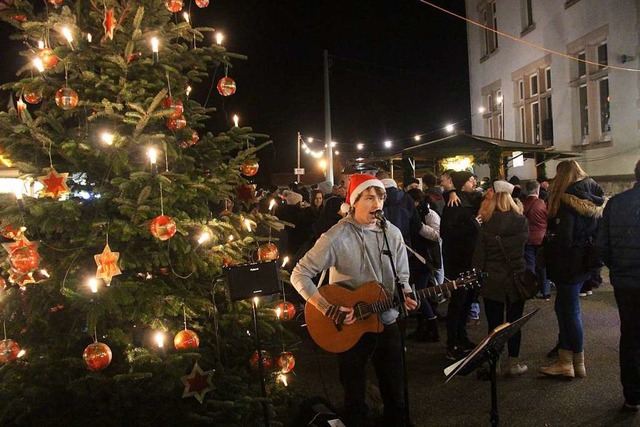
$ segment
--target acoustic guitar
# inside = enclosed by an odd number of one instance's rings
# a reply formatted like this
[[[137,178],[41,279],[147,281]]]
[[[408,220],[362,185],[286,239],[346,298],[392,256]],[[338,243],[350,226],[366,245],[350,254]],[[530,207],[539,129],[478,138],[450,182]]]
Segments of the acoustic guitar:
[[[366,282],[354,291],[335,284],[326,285],[319,288],[320,294],[331,304],[354,308],[355,323],[348,325],[342,324],[342,320],[335,322],[327,317],[313,305],[308,302],[305,306],[305,319],[309,333],[317,345],[328,352],[337,353],[346,351],[353,347],[364,333],[371,332],[381,332],[384,328],[377,314],[398,306],[397,301],[393,298],[389,298],[382,286],[376,282]],[[449,292],[462,288],[469,289],[480,286],[480,279],[487,273],[480,273],[473,270],[460,274],[459,278],[440,285],[417,290],[415,294],[408,294],[414,299],[427,304],[426,297],[436,297],[445,292]]]

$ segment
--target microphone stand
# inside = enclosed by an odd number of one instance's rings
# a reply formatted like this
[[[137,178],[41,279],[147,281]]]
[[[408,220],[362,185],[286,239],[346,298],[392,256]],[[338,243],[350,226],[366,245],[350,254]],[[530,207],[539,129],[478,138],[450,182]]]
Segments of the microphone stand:
[[[396,295],[400,305],[399,312],[400,314],[398,320],[404,319],[408,317],[408,312],[405,306],[405,297],[402,284],[400,282],[396,269],[393,257],[390,248],[386,231],[387,227],[387,220],[383,217],[379,218],[380,226],[383,233],[384,243],[387,249],[383,250],[383,254],[389,257],[392,271],[394,278],[394,284]],[[398,324],[400,335],[402,372],[404,399],[404,419],[402,424],[407,427],[411,427],[410,416],[408,380],[405,347],[406,342],[404,329]]]

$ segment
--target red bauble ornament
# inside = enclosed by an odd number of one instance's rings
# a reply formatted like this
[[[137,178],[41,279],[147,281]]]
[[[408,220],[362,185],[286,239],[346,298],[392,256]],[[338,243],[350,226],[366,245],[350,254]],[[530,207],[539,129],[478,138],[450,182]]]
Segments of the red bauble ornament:
[[[30,104],[36,104],[42,101],[43,96],[42,92],[38,89],[34,89],[32,88],[26,87],[24,92],[23,97],[26,102]]]
[[[18,15],[13,16],[13,19],[17,21],[18,22],[22,23],[26,21],[27,19],[26,15],[20,14]]]
[[[168,10],[171,12],[175,13],[181,11],[183,7],[183,1],[181,0],[167,0],[165,4]]]
[[[195,0],[196,5],[200,8],[204,8],[208,6],[209,4],[209,0]]]
[[[180,350],[189,349],[193,349],[198,348],[199,344],[199,338],[197,334],[193,331],[186,329],[179,332],[174,338],[174,345],[176,349]]]
[[[66,86],[64,86],[57,91],[55,95],[55,101],[58,106],[64,110],[70,110],[76,107],[78,103],[79,99],[78,93],[74,90]]]
[[[38,251],[32,246],[20,246],[11,252],[9,256],[10,265],[14,271],[20,274],[27,274],[36,269],[40,261]]]
[[[295,305],[290,302],[286,301],[282,301],[277,304],[277,309],[279,309],[279,318],[283,320],[291,320],[295,317],[296,311]]]
[[[263,261],[276,260],[279,255],[278,249],[276,245],[272,243],[266,243],[268,244],[261,245],[258,249],[258,260]]]
[[[5,339],[0,342],[0,363],[5,363],[13,361],[17,358],[20,351],[19,345],[14,341],[10,339]]]
[[[285,374],[292,371],[295,365],[295,358],[291,352],[282,352],[278,358],[277,363],[281,373]]]
[[[246,176],[250,177],[255,176],[258,172],[259,168],[259,164],[257,160],[245,160],[242,164],[240,168],[242,173]]]
[[[88,368],[93,371],[98,371],[107,367],[110,363],[112,359],[112,351],[105,343],[95,342],[86,347],[83,353],[83,359]]]
[[[169,129],[173,131],[179,130],[185,128],[187,123],[185,118],[184,116],[180,116],[177,118],[170,118],[168,119],[166,124]]]
[[[198,133],[194,130],[191,130],[191,137],[192,138],[183,140],[180,144],[181,148],[187,148],[194,145],[199,141],[199,137]]]
[[[170,118],[174,119],[178,119],[183,114],[184,110],[183,102],[180,99],[167,96],[163,102],[163,106],[165,109],[169,109],[173,110],[173,112],[170,117]]]
[[[233,95],[236,91],[236,85],[235,81],[231,78],[227,77],[222,77],[217,84],[217,89],[219,93],[223,96],[228,96]]]
[[[176,232],[176,226],[175,222],[171,217],[164,215],[160,215],[152,220],[150,227],[151,234],[155,237],[162,241],[170,239]]]
[[[261,351],[263,364],[265,370],[270,370],[273,366],[273,359],[267,351],[263,350]],[[250,359],[250,365],[253,370],[259,370],[258,357],[258,353],[256,350],[252,355]]]
[[[38,52],[38,56],[41,60],[44,67],[49,68],[54,67],[58,62],[58,58],[54,52],[51,48],[43,48]]]
[[[61,4],[62,4],[63,0],[48,0],[49,3],[55,6],[57,6]]]

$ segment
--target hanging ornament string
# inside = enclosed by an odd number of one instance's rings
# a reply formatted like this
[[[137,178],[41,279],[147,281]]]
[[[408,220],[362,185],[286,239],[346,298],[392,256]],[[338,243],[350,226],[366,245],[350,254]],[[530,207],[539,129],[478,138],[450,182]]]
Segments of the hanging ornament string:
[[[163,198],[163,192],[162,183],[160,180],[159,184],[160,194],[161,212],[161,215],[164,215]]]
[[[165,73],[167,81],[168,92],[168,96],[170,97],[172,96],[171,87],[170,79],[168,71],[165,72]]]
[[[97,326],[94,325],[94,343],[97,343],[98,342],[97,337]]]
[[[4,336],[4,340],[7,340],[6,323],[6,320],[4,318],[4,314],[3,317],[3,328]]]
[[[183,305],[183,319],[184,329],[187,330],[187,322],[186,311],[186,307],[187,306]]]

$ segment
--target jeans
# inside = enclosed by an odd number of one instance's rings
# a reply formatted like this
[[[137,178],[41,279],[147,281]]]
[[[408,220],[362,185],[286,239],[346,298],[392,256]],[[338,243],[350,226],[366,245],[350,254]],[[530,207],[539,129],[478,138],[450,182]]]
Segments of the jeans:
[[[614,287],[614,293],[618,307],[620,318],[620,333],[619,355],[621,379],[624,397],[627,403],[634,405],[640,404],[640,310],[637,309],[640,305],[640,289],[619,289]]]
[[[487,319],[489,333],[495,328],[505,322],[505,306],[506,308],[506,321],[511,323],[522,317],[524,309],[525,302],[521,300],[514,302],[510,302],[508,299],[504,302],[484,298],[485,312]],[[508,353],[509,357],[518,357],[519,355],[521,340],[521,332],[519,331],[508,340]]]
[[[547,278],[547,273],[545,267],[538,267],[535,262],[536,254],[540,247],[540,245],[532,245],[526,244],[525,249],[524,257],[528,269],[535,273],[538,277],[540,285],[540,291],[543,296],[549,296],[551,293],[551,289],[550,282]]]
[[[364,426],[366,419],[365,393],[366,389],[366,367],[368,360],[372,360],[378,381],[379,388],[384,404],[384,425],[395,426],[403,426],[404,412],[404,395],[401,345],[399,328],[397,324],[386,325],[382,333],[365,333],[352,349],[338,354],[338,359],[340,378],[345,394],[345,416],[348,426]]]
[[[555,302],[555,310],[559,327],[559,349],[570,350],[575,353],[583,352],[584,336],[581,313],[579,293],[582,286],[583,282],[569,284],[563,283],[556,283],[557,294]]]

